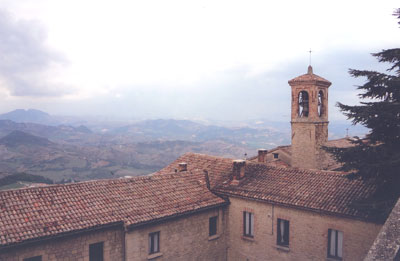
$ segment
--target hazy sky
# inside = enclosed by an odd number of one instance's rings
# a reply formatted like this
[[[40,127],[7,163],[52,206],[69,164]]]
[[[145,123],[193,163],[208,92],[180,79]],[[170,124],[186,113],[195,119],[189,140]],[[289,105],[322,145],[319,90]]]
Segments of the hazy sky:
[[[313,49],[312,62],[315,73],[331,81],[330,94],[330,120],[344,119],[334,106],[336,101],[353,104],[357,101],[355,85],[361,83],[348,75],[348,68],[369,69],[385,69],[368,54],[387,48],[399,47],[400,33],[396,19],[391,15],[399,2],[394,0],[376,1],[295,1],[239,1],[143,0],[139,1],[43,0],[0,0],[0,113],[19,108],[37,108],[53,114],[74,115],[104,115],[110,117],[151,118],[180,118],[237,120],[262,118],[281,121],[289,121],[290,89],[286,81],[306,72],[309,61],[309,49]]]

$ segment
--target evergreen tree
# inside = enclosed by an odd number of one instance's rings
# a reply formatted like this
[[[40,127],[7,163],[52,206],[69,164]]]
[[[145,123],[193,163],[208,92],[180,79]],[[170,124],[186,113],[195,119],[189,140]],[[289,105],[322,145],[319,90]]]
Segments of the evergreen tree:
[[[354,146],[349,148],[327,148],[328,151],[332,153],[337,160],[343,163],[341,170],[350,172],[349,178],[361,178],[367,180],[372,180],[379,186],[374,198],[378,201],[384,201],[389,198],[396,199],[400,196],[400,48],[381,50],[381,52],[373,54],[380,62],[389,63],[390,66],[386,73],[374,71],[349,69],[349,73],[354,77],[366,77],[366,84],[357,87],[360,92],[359,96],[362,101],[360,105],[352,106],[337,103],[337,105],[347,118],[352,120],[352,124],[361,124],[370,129],[365,139],[361,139],[354,141]],[[394,14],[400,21],[400,8],[395,10]]]

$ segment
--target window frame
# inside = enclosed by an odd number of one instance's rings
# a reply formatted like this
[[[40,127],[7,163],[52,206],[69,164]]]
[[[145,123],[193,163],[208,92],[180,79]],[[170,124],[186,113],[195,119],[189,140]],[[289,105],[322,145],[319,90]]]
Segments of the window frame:
[[[209,217],[209,237],[217,235],[218,231],[218,216],[211,216],[213,217]]]
[[[149,237],[148,254],[150,255],[155,254],[160,252],[160,231],[156,231],[158,232],[153,232],[149,233]],[[156,244],[154,243],[157,242]],[[156,238],[156,242],[155,240]]]
[[[333,229],[328,229],[328,238],[327,253],[327,257],[330,258],[340,260],[344,259],[343,258],[343,232],[339,230]],[[332,234],[332,233],[334,233],[335,247],[334,252],[335,250],[335,254],[331,255]],[[341,244],[339,248],[339,245],[339,234],[341,238]],[[340,252],[339,250],[340,248]]]
[[[254,236],[254,213],[245,211],[243,211],[243,236],[253,238]]]
[[[101,258],[100,260],[103,261],[104,259],[104,241],[100,241],[102,242],[98,242],[90,244],[89,245],[89,261],[99,261],[99,257],[99,253],[95,253],[93,252],[98,251],[97,247],[101,246]]]
[[[277,242],[276,240],[277,245],[285,247],[289,247],[290,241],[290,221],[288,220],[278,218],[277,221]],[[282,234],[282,223],[283,225],[283,230],[284,230]]]

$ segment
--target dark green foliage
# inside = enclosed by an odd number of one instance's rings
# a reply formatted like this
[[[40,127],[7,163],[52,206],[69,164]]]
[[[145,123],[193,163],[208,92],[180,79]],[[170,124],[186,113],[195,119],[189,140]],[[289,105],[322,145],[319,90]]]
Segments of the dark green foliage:
[[[362,101],[359,105],[351,106],[340,103],[336,104],[347,117],[352,120],[353,124],[360,124],[370,129],[369,135],[367,133],[366,139],[354,141],[355,146],[350,148],[332,148],[328,149],[334,156],[339,161],[343,163],[341,170],[351,172],[350,177],[354,178],[373,179],[378,186],[378,190],[375,196],[383,200],[385,198],[397,198],[400,194],[400,48],[396,48],[386,50],[373,54],[379,61],[390,64],[386,73],[364,70],[354,70],[352,69],[348,72],[354,77],[365,77],[367,80],[365,84],[357,87],[360,92],[359,96]],[[394,14],[400,21],[400,9],[397,9]]]
[[[52,180],[39,175],[35,175],[24,173],[17,173],[15,174],[9,175],[5,177],[0,179],[0,186],[3,186],[15,183],[19,181],[23,181],[36,183],[40,183],[53,184],[53,182]]]

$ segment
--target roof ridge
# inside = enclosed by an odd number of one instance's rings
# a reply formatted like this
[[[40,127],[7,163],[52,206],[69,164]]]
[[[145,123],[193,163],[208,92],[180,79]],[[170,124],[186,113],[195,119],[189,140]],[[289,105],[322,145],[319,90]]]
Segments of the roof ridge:
[[[12,189],[0,191],[0,194],[13,191],[34,190],[50,189],[52,188],[63,187],[76,186],[84,184],[99,184],[120,183],[124,183],[131,182],[135,180],[161,180],[170,178],[175,176],[178,177],[182,177],[182,174],[193,175],[198,175],[201,173],[193,173],[202,170],[196,169],[185,172],[180,172],[176,173],[174,172],[170,173],[166,173],[162,175],[151,175],[155,173],[153,173],[146,175],[141,176],[125,177],[105,179],[101,179],[81,181],[77,182],[61,184],[49,184],[45,186],[32,187],[28,187]]]
[[[293,171],[293,170],[304,173],[316,174],[317,175],[323,174],[330,175],[335,175],[346,176],[348,173],[341,171],[326,170],[310,169],[305,169],[289,167],[280,167],[276,166],[268,165],[268,163],[262,163],[258,162],[246,161],[246,164],[252,165],[256,165],[265,166],[263,167],[274,169],[286,171]]]

